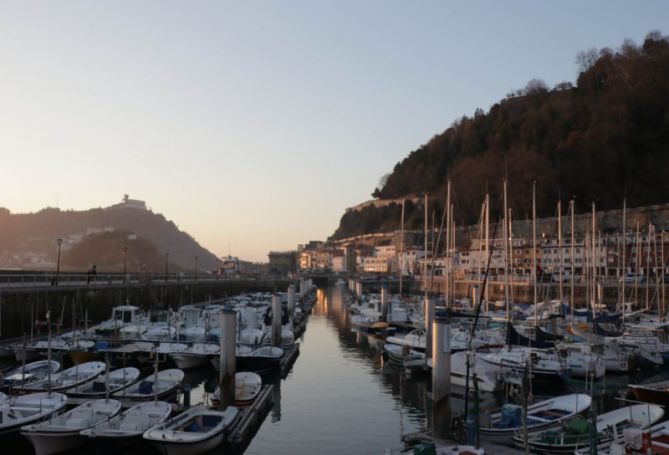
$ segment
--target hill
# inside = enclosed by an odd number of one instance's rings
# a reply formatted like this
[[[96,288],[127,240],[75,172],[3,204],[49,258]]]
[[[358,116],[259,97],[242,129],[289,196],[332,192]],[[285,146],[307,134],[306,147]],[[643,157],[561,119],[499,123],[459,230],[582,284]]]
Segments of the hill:
[[[131,233],[137,236],[136,244],[144,255],[139,259],[145,263],[152,263],[154,254],[159,254],[164,265],[164,254],[169,251],[169,262],[182,270],[194,270],[196,255],[200,270],[217,268],[218,258],[203,247],[192,237],[162,215],[146,209],[130,207],[122,203],[110,207],[78,211],[64,211],[54,208],[47,208],[35,213],[11,214],[8,209],[0,208],[0,267],[46,268],[54,265],[57,253],[56,238],[63,238],[62,257],[64,266],[89,266],[93,263],[102,264],[105,257],[109,256],[109,264],[121,257],[121,246],[110,241],[118,236],[107,239],[100,234],[120,231],[119,236],[124,237]],[[69,251],[78,255],[72,257],[74,262],[68,264],[67,259]],[[139,253],[129,251],[129,257]],[[105,251],[108,246],[113,251]]]
[[[531,80],[524,89],[513,92],[492,106],[488,113],[478,108],[472,117],[463,117],[398,163],[374,191],[373,197],[385,199],[394,199],[427,192],[431,195],[430,206],[439,213],[443,209],[446,183],[450,177],[456,206],[455,219],[458,224],[469,224],[477,221],[484,194],[489,190],[493,201],[497,201],[503,179],[507,176],[509,183],[510,205],[517,220],[531,216],[531,183],[537,180],[537,208],[540,216],[554,216],[557,199],[566,200],[575,197],[577,211],[587,211],[594,200],[600,209],[617,209],[627,197],[628,206],[640,206],[669,201],[669,54],[669,39],[652,31],[640,47],[627,40],[619,49],[590,50],[578,54],[579,75],[575,84],[564,82],[550,89],[540,80]],[[400,204],[392,204],[366,205],[361,210],[351,210],[344,214],[333,238],[399,228]],[[407,207],[407,227],[416,229],[423,222],[417,206],[411,202]],[[498,209],[499,203],[493,202],[491,208]]]

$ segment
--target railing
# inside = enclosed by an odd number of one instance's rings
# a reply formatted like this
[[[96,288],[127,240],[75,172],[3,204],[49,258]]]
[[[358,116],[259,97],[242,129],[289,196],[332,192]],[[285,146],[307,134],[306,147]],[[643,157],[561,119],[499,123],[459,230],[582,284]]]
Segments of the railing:
[[[125,280],[123,274],[101,274],[91,275],[83,273],[41,273],[37,274],[23,273],[13,273],[11,274],[0,274],[0,289],[5,288],[45,286],[84,286],[135,285],[149,281],[156,284],[163,283],[191,283],[224,281],[238,278],[225,277],[220,275],[202,274],[190,274],[178,273],[145,275],[147,274],[126,274]]]

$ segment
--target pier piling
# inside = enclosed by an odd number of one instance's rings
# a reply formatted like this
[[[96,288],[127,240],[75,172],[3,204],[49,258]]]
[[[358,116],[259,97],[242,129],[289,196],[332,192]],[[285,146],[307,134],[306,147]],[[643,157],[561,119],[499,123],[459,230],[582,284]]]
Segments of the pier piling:
[[[272,345],[276,347],[281,347],[281,318],[282,314],[281,303],[280,297],[275,294],[272,297]]]
[[[235,401],[235,385],[236,339],[236,315],[235,311],[226,308],[219,314],[220,335],[220,395],[219,406],[221,410],[224,410]]]
[[[432,415],[433,435],[435,439],[447,439],[449,435],[450,421],[450,405],[449,401],[450,393],[450,353],[449,330],[448,322],[447,318],[437,317],[433,321],[432,354],[432,360],[433,364],[432,371]]]

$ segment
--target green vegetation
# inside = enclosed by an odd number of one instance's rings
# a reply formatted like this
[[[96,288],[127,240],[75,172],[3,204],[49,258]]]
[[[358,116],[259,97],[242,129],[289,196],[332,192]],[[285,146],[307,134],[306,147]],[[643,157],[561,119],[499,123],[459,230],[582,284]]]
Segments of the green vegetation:
[[[575,196],[577,211],[587,211],[594,200],[600,210],[619,208],[626,196],[629,207],[668,202],[669,196],[669,39],[652,31],[640,47],[627,40],[619,49],[589,50],[578,55],[579,75],[575,85],[565,82],[549,90],[543,82],[534,80],[491,107],[487,114],[478,108],[472,117],[464,117],[399,162],[373,193],[374,197],[393,198],[430,192],[433,207],[443,210],[446,182],[450,176],[456,206],[455,217],[457,223],[476,223],[485,191],[491,192],[491,209],[495,210],[505,174],[509,182],[510,205],[517,220],[531,215],[531,185],[537,180],[537,208],[540,216],[553,216],[558,197],[565,201]],[[380,208],[368,207],[358,212],[349,212],[344,215],[334,237],[339,238],[357,234],[398,229],[400,220],[400,207],[391,205]],[[407,226],[414,229],[422,224],[421,217],[412,205],[407,212]]]

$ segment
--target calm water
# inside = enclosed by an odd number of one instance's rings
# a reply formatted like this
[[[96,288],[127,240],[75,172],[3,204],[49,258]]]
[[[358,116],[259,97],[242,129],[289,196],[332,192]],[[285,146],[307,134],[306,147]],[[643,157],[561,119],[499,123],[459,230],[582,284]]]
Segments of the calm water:
[[[303,453],[334,454],[351,453],[362,454],[383,453],[386,448],[401,448],[401,433],[421,430],[424,425],[423,403],[426,395],[425,383],[407,380],[401,372],[384,368],[381,357],[382,344],[380,340],[355,333],[348,327],[342,288],[336,287],[326,291],[320,291],[301,342],[300,355],[286,379],[280,382],[280,412],[272,411],[245,452],[249,454],[290,454]]]

